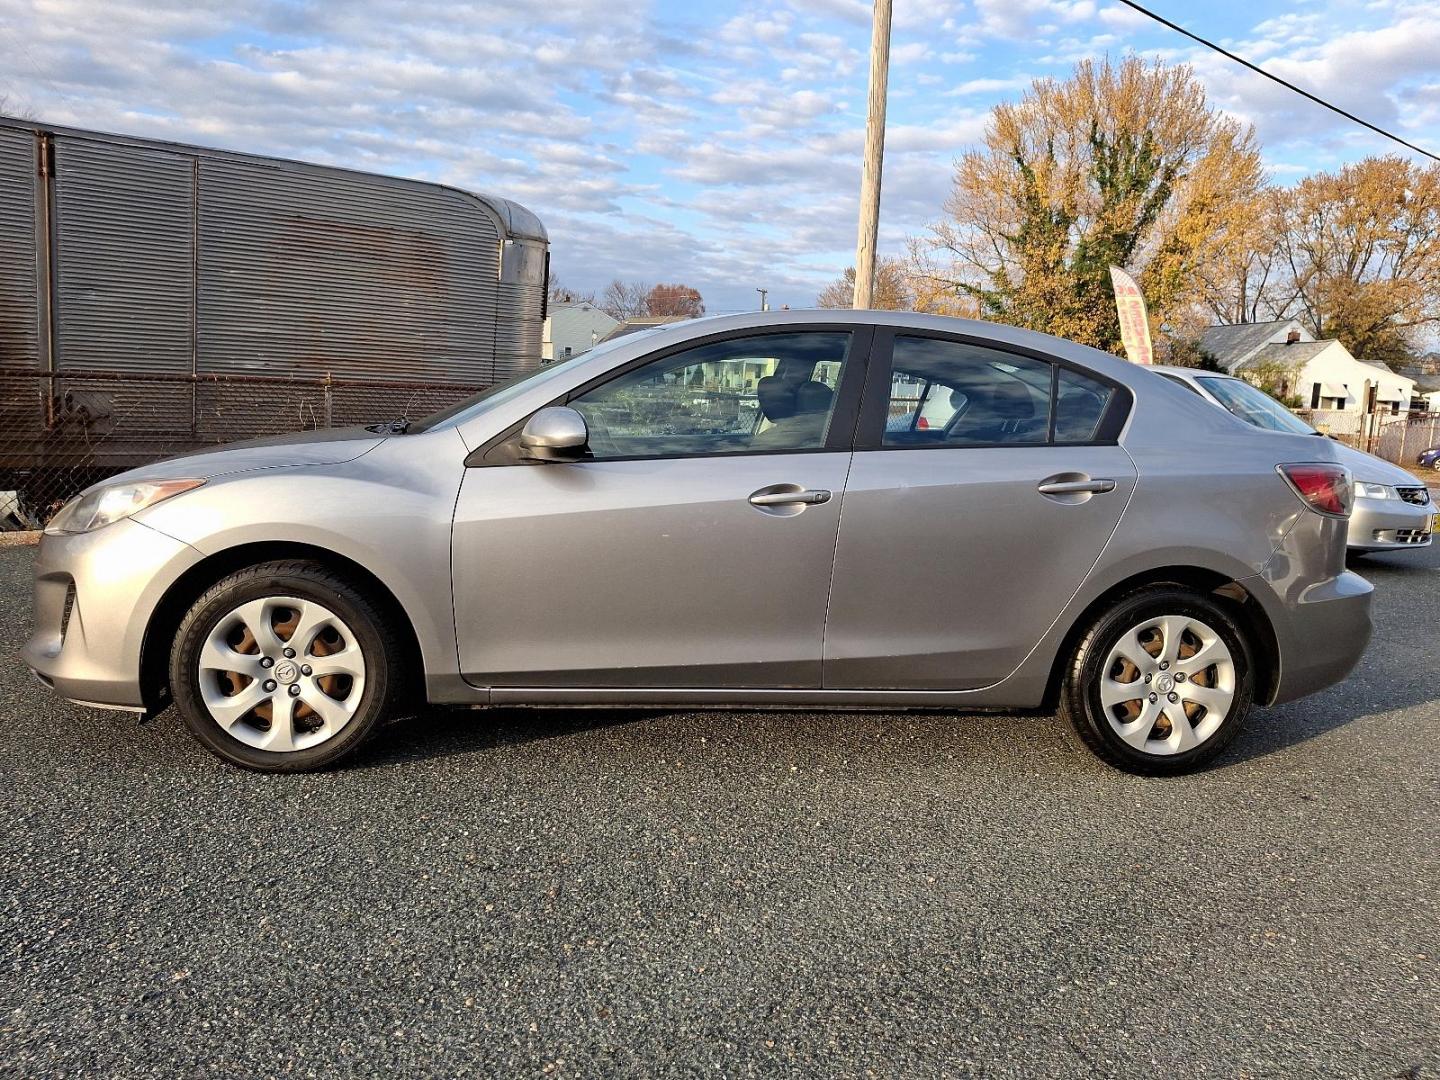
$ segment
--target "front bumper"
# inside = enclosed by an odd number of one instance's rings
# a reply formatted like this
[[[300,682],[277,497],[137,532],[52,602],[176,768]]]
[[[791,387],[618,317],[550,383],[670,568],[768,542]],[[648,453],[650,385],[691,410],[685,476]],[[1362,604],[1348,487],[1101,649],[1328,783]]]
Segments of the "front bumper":
[[[1356,498],[1349,523],[1348,548],[1352,551],[1375,551],[1427,547],[1432,543],[1434,518],[1440,508],[1432,501],[1424,505],[1417,505],[1394,499]]]
[[[179,576],[203,558],[200,552],[130,518],[83,535],[43,535],[36,560],[32,635],[21,649],[21,658],[41,681],[65,698],[84,704],[110,708],[143,709],[141,658],[146,628],[160,599]]]

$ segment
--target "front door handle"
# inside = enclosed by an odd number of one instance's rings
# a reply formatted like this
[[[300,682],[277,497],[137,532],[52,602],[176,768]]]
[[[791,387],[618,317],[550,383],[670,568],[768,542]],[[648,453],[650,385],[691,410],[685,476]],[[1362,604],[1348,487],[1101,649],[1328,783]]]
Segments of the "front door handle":
[[[1085,494],[1107,493],[1115,489],[1117,483],[1111,479],[1084,479],[1068,481],[1050,481],[1040,483],[1037,488],[1038,492],[1047,495]]]
[[[782,506],[796,504],[824,504],[832,498],[832,492],[828,490],[818,489],[783,491],[774,491],[763,489],[750,495],[748,502],[758,507]]]

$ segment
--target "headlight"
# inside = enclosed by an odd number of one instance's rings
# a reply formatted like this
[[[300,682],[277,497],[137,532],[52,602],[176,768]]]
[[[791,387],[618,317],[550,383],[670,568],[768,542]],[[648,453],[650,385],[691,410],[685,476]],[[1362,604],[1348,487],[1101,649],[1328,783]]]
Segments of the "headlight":
[[[88,532],[129,517],[154,504],[205,484],[204,479],[176,479],[150,482],[133,482],[103,486],[70,501],[60,510],[44,530],[51,534],[74,534]]]
[[[1357,498],[1388,499],[1399,498],[1396,490],[1392,487],[1374,483],[1356,482],[1354,486],[1354,493]]]

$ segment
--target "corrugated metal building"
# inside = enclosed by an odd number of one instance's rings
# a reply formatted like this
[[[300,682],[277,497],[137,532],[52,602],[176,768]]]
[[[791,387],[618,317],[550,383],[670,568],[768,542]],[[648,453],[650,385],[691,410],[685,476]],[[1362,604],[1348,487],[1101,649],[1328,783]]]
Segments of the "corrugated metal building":
[[[433,184],[302,163],[0,118],[0,415],[13,438],[0,448],[0,468],[23,468],[12,441],[17,432],[30,433],[34,459],[120,466],[198,445],[263,434],[279,429],[389,419],[415,394],[430,408],[537,364],[540,360],[549,239],[536,215],[508,200]],[[364,416],[365,400],[378,400],[387,414]],[[362,388],[390,387],[367,398]]]

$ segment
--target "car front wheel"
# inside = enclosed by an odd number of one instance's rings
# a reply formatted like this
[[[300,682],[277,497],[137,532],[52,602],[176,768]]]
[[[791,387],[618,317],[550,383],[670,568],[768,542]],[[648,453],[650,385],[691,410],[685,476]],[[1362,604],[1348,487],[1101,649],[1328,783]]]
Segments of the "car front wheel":
[[[1061,713],[1088,747],[1105,761],[1128,771],[1152,775],[1173,775],[1198,769],[1219,755],[1236,735],[1253,701],[1254,679],[1249,646],[1244,631],[1223,604],[1209,595],[1177,585],[1146,586],[1121,598],[1091,625],[1076,649],[1061,692]]]
[[[254,565],[225,577],[196,600],[181,623],[171,657],[170,677],[173,696],[189,728],[204,746],[233,765],[261,771],[296,772],[328,766],[358,746],[381,719],[396,710],[400,679],[395,662],[404,654],[382,614],[359,587],[316,562],[287,560]]]

